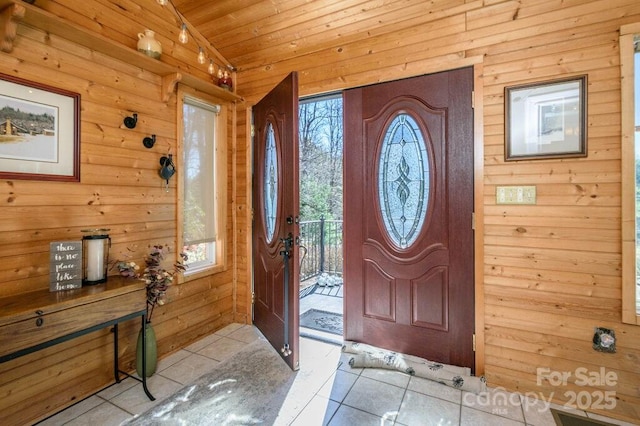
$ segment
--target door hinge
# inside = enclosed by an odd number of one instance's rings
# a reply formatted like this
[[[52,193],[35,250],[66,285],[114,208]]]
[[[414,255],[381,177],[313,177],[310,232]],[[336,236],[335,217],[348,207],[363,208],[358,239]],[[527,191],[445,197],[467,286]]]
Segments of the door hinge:
[[[475,332],[472,336],[472,347],[474,353],[476,350],[476,335]]]
[[[251,297],[251,303],[252,305],[255,304],[255,292],[252,292]],[[474,351],[475,349],[475,343],[474,344]],[[475,342],[475,340],[473,341]]]
[[[476,228],[476,221],[475,212],[472,212],[471,222],[472,230],[475,230]]]
[[[251,222],[255,221],[254,220],[254,210],[255,209],[251,208]]]
[[[471,105],[472,109],[475,109],[475,91],[472,91],[471,94]]]
[[[250,131],[251,135],[251,137],[254,137],[255,135],[255,127],[252,123]]]

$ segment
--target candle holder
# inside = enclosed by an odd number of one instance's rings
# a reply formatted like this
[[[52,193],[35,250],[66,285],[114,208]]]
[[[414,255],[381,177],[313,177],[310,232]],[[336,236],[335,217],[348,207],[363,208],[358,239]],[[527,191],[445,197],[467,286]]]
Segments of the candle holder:
[[[109,249],[111,245],[111,240],[108,234],[109,229],[89,229],[80,231],[86,234],[82,236],[83,258],[83,276],[82,285],[95,285],[97,284],[107,282],[108,256]]]

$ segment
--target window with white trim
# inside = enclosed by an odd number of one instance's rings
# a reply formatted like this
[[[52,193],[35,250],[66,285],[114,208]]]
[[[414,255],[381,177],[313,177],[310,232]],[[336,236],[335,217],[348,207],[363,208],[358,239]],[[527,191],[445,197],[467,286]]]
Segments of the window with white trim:
[[[224,189],[226,185],[226,163],[224,146],[226,141],[221,130],[224,126],[224,121],[221,117],[222,107],[185,95],[182,99],[182,189],[181,193],[182,209],[182,241],[183,249],[188,256],[186,275],[207,271],[214,267],[222,265],[224,248],[222,235],[224,231]]]

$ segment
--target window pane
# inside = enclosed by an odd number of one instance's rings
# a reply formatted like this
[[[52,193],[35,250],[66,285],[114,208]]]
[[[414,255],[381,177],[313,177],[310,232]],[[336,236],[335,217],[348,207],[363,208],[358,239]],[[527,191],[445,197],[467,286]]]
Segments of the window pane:
[[[183,250],[187,255],[187,259],[185,263],[190,266],[190,270],[197,269],[201,267],[209,266],[215,263],[215,244],[211,243],[201,243],[199,244],[194,244],[184,247]]]
[[[263,181],[264,183],[263,193],[264,203],[264,211],[267,241],[271,242],[274,236],[278,197],[278,165],[276,152],[275,137],[274,131],[271,123],[268,123],[266,135],[265,164]]]
[[[202,262],[206,265],[214,263],[215,257],[214,253],[216,236],[215,231],[215,187],[216,183],[214,170],[215,158],[215,127],[217,107],[189,98],[185,98],[183,109],[184,133],[183,137],[184,201],[183,239],[185,248],[189,257],[187,262],[190,266]]]
[[[403,249],[408,247],[417,239],[426,217],[430,186],[429,175],[429,165],[425,142],[421,132],[414,119],[406,114],[400,114],[395,117],[386,130],[380,154],[378,176],[378,194],[384,226],[393,243],[399,248]]]

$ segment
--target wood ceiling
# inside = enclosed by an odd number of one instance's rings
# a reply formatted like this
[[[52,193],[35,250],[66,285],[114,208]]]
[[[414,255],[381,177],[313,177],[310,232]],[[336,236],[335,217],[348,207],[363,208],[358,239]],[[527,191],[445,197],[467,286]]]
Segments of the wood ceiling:
[[[233,65],[242,72],[329,49],[340,49],[344,46],[370,37],[397,32],[416,25],[416,20],[429,21],[445,9],[454,10],[457,5],[464,6],[465,0],[321,0],[317,1],[301,0],[173,0],[174,5],[190,24],[194,27]]]

